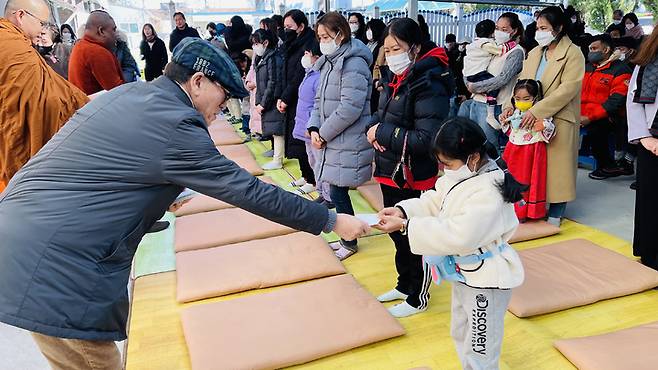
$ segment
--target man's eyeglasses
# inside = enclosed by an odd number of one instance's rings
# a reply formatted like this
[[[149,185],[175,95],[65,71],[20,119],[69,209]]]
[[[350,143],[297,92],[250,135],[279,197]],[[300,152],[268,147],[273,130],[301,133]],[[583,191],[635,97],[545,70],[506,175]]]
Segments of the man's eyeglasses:
[[[48,21],[44,21],[39,18],[30,12],[24,9],[20,11],[22,11],[40,22],[41,27],[46,27],[49,23]],[[17,10],[12,13],[14,14],[19,11]]]
[[[225,95],[225,100],[229,100],[233,98],[232,97],[230,93],[218,82],[212,79],[208,78],[209,80],[223,91]]]

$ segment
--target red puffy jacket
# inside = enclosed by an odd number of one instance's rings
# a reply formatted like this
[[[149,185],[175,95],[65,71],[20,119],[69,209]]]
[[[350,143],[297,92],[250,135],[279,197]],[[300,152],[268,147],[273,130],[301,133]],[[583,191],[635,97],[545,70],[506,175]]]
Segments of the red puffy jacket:
[[[587,63],[582,85],[581,114],[589,118],[590,121],[595,121],[610,118],[623,113],[623,109],[625,105],[629,82],[631,78],[632,72],[627,64],[617,60],[614,60],[598,66],[596,66],[591,63]]]

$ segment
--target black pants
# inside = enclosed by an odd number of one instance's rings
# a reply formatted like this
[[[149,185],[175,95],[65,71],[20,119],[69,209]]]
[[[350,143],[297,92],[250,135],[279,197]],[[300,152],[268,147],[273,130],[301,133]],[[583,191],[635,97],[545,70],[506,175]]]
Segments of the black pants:
[[[299,162],[300,169],[302,177],[306,180],[307,183],[314,185],[316,185],[315,176],[314,172],[312,168],[309,163],[308,155],[304,151],[303,156],[301,152],[297,158]]]
[[[341,187],[333,185],[330,185],[330,196],[333,203],[335,204],[337,213],[346,213],[344,214],[354,215],[354,212],[350,197],[349,196],[349,187]],[[357,244],[357,240],[347,240],[341,239],[341,241],[346,248],[351,250],[356,251],[358,247]]]
[[[389,233],[389,235],[396,247],[395,259],[396,269],[398,273],[398,279],[396,289],[401,292],[408,295],[406,302],[410,305],[417,308],[423,309],[427,306],[429,299],[429,289],[432,282],[429,269],[424,269],[424,265],[422,260],[422,256],[413,254],[410,249],[409,240],[407,236],[403,235],[399,232]],[[416,190],[400,189],[381,184],[384,206],[387,207],[393,207],[397,203],[403,200],[420,197],[421,192]]]
[[[658,234],[656,231],[658,228],[658,222],[655,213],[658,208],[658,171],[658,157],[647,150],[641,145],[638,145],[637,170],[636,174],[637,184],[635,210],[633,249],[633,255],[641,257],[643,264],[658,270]]]
[[[615,120],[614,124],[615,144],[615,150],[622,152],[627,153],[634,157],[637,155],[637,146],[633,144],[628,144],[628,123],[626,117],[620,117]]]
[[[597,162],[597,169],[608,167],[613,163],[610,151],[609,142],[610,136],[613,131],[613,127],[607,119],[603,120],[594,121],[587,125],[586,128],[587,133],[586,142],[590,148],[593,156]]]

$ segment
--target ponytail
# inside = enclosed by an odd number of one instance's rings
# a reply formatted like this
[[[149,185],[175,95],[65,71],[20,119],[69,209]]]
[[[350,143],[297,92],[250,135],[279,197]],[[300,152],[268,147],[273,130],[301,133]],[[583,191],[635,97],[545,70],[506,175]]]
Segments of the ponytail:
[[[518,182],[509,171],[507,164],[503,158],[499,155],[497,150],[494,145],[487,141],[485,145],[486,152],[489,157],[495,161],[498,166],[504,173],[504,178],[503,182],[499,183],[498,187],[505,202],[514,203],[521,201],[523,198],[522,194],[528,190],[529,186]]]

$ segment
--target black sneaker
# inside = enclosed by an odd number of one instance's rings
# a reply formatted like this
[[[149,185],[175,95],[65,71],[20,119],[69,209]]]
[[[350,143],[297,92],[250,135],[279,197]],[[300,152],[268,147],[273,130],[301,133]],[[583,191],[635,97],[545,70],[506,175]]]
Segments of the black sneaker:
[[[630,184],[630,189],[634,190],[635,192],[637,189],[637,182],[635,181]]]
[[[610,177],[625,176],[630,176],[634,174],[634,164],[622,158],[616,162],[613,166],[602,169],[602,173],[603,172]]]
[[[589,173],[589,178],[596,180],[603,180],[614,176],[607,175],[602,169],[597,169],[594,171]]]

